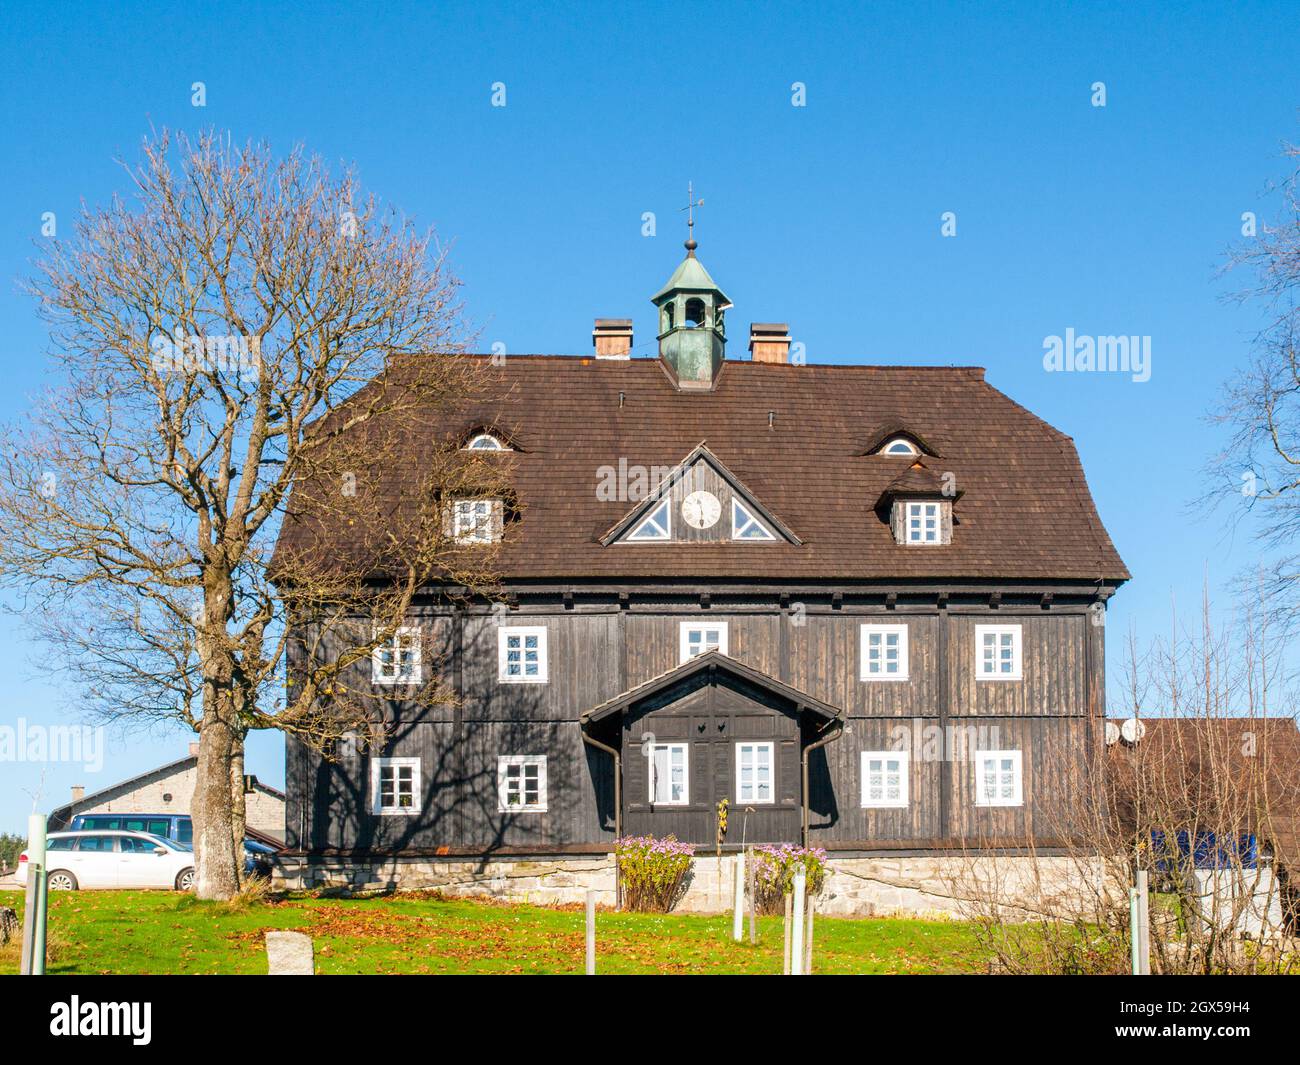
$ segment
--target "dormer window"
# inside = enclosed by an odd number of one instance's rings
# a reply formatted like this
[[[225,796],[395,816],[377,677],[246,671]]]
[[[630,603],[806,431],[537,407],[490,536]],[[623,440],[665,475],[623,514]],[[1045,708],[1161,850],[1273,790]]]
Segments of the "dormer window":
[[[952,501],[945,499],[909,499],[905,497],[894,499],[891,506],[891,524],[895,542],[903,546],[914,547],[942,546],[952,542]]]
[[[465,450],[486,451],[504,451],[509,449],[497,436],[488,432],[481,432],[472,437],[465,445]]]
[[[914,443],[902,436],[891,438],[879,451],[878,454],[891,455],[919,455],[919,450]]]
[[[942,542],[941,511],[942,503],[935,501],[906,502],[905,527],[905,542],[911,544],[937,544]]]

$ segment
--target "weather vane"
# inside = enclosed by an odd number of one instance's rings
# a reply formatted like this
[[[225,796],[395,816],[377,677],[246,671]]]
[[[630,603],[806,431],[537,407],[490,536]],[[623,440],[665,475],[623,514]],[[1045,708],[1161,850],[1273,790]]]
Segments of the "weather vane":
[[[693,230],[694,225],[693,212],[695,207],[703,206],[704,202],[703,198],[696,200],[693,193],[693,184],[688,180],[688,204],[679,210],[688,211],[688,239],[685,245],[688,252],[693,255],[695,249],[698,245],[694,239]]]

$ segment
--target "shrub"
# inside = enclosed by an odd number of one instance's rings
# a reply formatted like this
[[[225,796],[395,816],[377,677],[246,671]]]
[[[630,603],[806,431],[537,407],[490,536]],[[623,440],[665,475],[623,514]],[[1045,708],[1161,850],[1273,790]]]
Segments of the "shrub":
[[[644,836],[623,838],[615,841],[615,852],[623,886],[625,907],[633,911],[667,913],[678,900],[683,891],[686,876],[690,869],[694,850],[693,846],[679,842],[673,835],[663,839]]]
[[[791,844],[764,844],[754,848],[756,895],[759,912],[769,915],[784,913],[784,896],[792,892],[795,870],[801,864],[805,870],[805,891],[808,896],[819,894],[824,884],[827,870],[826,852],[819,848],[808,848]]]

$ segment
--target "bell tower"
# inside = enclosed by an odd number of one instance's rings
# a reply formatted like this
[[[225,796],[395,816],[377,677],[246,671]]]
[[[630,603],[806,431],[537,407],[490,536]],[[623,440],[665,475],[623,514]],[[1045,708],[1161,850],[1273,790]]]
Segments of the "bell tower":
[[[725,353],[725,313],[732,305],[696,256],[697,243],[693,235],[693,208],[703,203],[694,199],[690,189],[688,236],[685,246],[687,254],[665,285],[651,298],[659,312],[659,354],[680,389],[712,389],[721,368]]]

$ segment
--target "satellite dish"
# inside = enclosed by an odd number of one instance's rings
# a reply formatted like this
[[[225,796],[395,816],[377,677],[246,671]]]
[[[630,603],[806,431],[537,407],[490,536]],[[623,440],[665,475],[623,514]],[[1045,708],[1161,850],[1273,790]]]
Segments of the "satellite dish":
[[[1134,717],[1125,720],[1121,727],[1121,734],[1124,740],[1130,744],[1137,744],[1146,735],[1146,725],[1138,718]]]
[[[1121,730],[1119,725],[1112,721],[1105,721],[1105,741],[1108,746],[1113,745],[1118,742],[1121,736]]]

